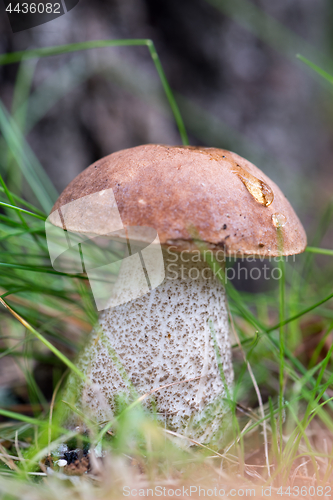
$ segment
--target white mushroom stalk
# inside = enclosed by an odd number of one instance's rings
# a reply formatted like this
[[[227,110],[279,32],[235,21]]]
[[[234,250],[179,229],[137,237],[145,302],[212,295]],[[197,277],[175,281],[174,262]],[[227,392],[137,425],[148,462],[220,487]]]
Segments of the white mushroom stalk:
[[[135,389],[136,396],[141,396],[154,391],[150,397],[145,398],[144,403],[148,408],[156,407],[158,418],[172,430],[202,442],[210,442],[222,439],[231,405],[228,399],[232,393],[233,371],[229,335],[229,326],[224,287],[198,252],[188,253],[178,251],[171,247],[163,251],[166,275],[162,284],[144,296],[121,305],[103,311],[98,318],[104,336],[96,329],[89,344],[79,358],[78,367],[92,380],[92,386],[82,386],[80,396],[81,411],[100,422],[111,420],[116,411],[117,396],[122,395],[129,402],[135,397],[131,391],[131,384]]]

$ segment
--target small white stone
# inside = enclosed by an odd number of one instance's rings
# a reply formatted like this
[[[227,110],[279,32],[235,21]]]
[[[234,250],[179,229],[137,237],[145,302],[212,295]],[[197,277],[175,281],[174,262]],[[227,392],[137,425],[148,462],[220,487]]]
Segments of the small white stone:
[[[56,464],[57,465],[60,467],[65,467],[67,464],[67,460],[63,459],[61,459],[57,461]]]

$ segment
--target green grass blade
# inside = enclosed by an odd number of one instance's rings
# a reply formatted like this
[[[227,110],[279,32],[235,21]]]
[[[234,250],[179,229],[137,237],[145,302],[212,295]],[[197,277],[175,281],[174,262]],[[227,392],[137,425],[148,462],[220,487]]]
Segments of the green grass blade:
[[[77,278],[86,280],[89,279],[85,276],[74,274],[64,273],[56,271],[52,268],[45,268],[34,266],[20,265],[16,264],[12,264],[1,262],[0,261],[0,266],[3,267],[14,269],[18,269],[38,273],[43,273],[61,276],[64,276],[72,278]]]
[[[39,419],[34,418],[14,412],[6,410],[0,409],[0,415],[1,415],[10,419],[13,419],[28,423],[28,424],[35,425],[39,426],[44,425],[44,421]]]
[[[63,45],[57,46],[40,48],[20,51],[4,54],[0,56],[0,65],[5,65],[19,62],[24,59],[27,60],[37,58],[46,57],[93,49],[109,47],[132,46],[146,46],[149,39],[132,39],[114,40],[108,39],[110,40],[100,40],[83,42]]]
[[[150,53],[161,81],[176,121],[180,134],[182,141],[184,145],[189,145],[188,137],[186,131],[179,109],[172,92],[166,77],[160,60],[156,50],[154,44],[151,40],[148,40],[147,43]]]
[[[2,202],[0,202],[0,206],[6,207],[16,211],[20,213],[23,213],[39,219],[45,221],[46,219],[46,217],[37,214],[26,210],[19,207]]]
[[[324,249],[315,247],[307,247],[305,250],[306,252],[318,254],[333,256],[333,250],[328,249]]]
[[[282,323],[280,322],[271,327],[265,329],[265,333],[270,333],[284,325],[296,320],[303,316],[309,312],[315,309],[321,305],[327,302],[331,299],[333,298],[333,293],[331,293],[323,299],[310,306],[309,307],[304,309],[295,315],[282,321]],[[255,338],[253,337],[248,340],[252,340]]]
[[[42,211],[38,208],[32,204],[28,202],[8,189],[8,186],[7,188],[8,192],[9,192],[12,199],[18,203],[19,203],[32,211],[32,212],[37,213],[46,219],[46,217],[45,212]],[[5,191],[4,187],[0,187],[0,193],[4,193],[7,195],[6,191]]]
[[[333,76],[329,74],[329,73],[322,69],[318,66],[303,56],[299,54],[298,53],[296,57],[303,62],[309,67],[331,84],[333,84]]]
[[[18,69],[15,83],[11,109],[11,113],[21,133],[24,134],[26,121],[28,97],[32,86],[33,78],[37,63],[35,60],[27,61],[22,60]],[[22,173],[18,167],[12,152],[8,149],[7,163],[6,168],[6,178],[9,185],[15,185],[19,193],[22,191]],[[2,146],[5,141],[2,139],[0,143],[0,151]]]
[[[11,111],[12,115],[23,134],[25,130],[25,125],[27,113],[27,104],[29,95],[31,91],[32,84],[35,71],[38,61],[36,60],[32,60],[26,61],[23,59],[19,67],[15,84]]]
[[[58,195],[47,175],[17,126],[14,121],[9,115],[2,102],[0,100],[0,129],[5,139],[23,174],[44,211],[49,213]]]
[[[279,341],[279,439],[280,447],[281,461],[282,463],[283,443],[283,406],[284,398],[285,358],[285,334],[284,327],[285,303],[285,266],[282,258],[279,263],[279,267],[281,271],[281,276],[279,280],[279,314],[280,318]],[[279,229],[276,230],[279,232]]]

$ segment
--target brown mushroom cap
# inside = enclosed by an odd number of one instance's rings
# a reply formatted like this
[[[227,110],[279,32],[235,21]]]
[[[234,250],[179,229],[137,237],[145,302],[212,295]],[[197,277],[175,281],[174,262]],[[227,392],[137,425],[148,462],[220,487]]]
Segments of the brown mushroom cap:
[[[73,201],[88,195],[112,188],[122,221],[124,226],[146,226],[157,230],[161,244],[168,246],[174,245],[180,250],[192,250],[197,248],[193,240],[197,238],[205,242],[208,248],[215,250],[221,249],[231,255],[252,255],[279,256],[278,232],[283,236],[283,255],[291,255],[303,252],[307,244],[305,230],[290,204],[276,184],[259,169],[247,160],[230,151],[213,148],[156,145],[150,144],[119,151],[97,161],[76,177],[64,190],[53,207],[52,212]],[[83,232],[80,222],[83,214],[74,211],[83,209],[81,205],[66,213],[66,229],[75,232]],[[55,215],[48,218],[54,225],[59,225],[59,219]],[[100,199],[98,211],[103,210]],[[97,224],[96,235],[100,232]],[[280,221],[281,227],[277,229]]]

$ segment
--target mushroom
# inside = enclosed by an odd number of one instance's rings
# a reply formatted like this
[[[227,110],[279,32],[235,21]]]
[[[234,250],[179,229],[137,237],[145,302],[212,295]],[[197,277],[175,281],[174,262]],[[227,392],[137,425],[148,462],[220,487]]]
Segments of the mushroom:
[[[169,428],[202,442],[211,442],[221,438],[228,422],[229,407],[227,399],[232,392],[233,374],[226,295],[223,284],[206,262],[198,248],[198,242],[223,265],[225,256],[257,256],[272,257],[280,255],[277,227],[281,229],[284,255],[292,255],[305,251],[306,237],[303,227],[288,201],[274,182],[249,161],[230,151],[213,148],[183,146],[143,145],[114,153],[94,163],[75,178],[62,193],[53,208],[48,222],[67,231],[67,238],[79,233],[82,240],[111,233],[121,242],[126,229],[144,227],[156,230],[159,238],[150,237],[151,246],[157,249],[161,244],[165,275],[163,282],[137,297],[128,295],[126,300],[116,302],[100,311],[99,322],[103,335],[95,327],[91,340],[78,359],[78,367],[89,376],[93,384],[80,386],[78,404],[82,411],[100,421],[110,420],[116,411],[117,395],[121,394],[130,401],[134,386],[137,396],[152,394],[143,401],[148,407],[155,406],[160,419],[165,419]],[[78,383],[72,375],[68,386]],[[110,206],[118,208],[116,214],[110,211]],[[103,194],[112,192],[112,201]]]

